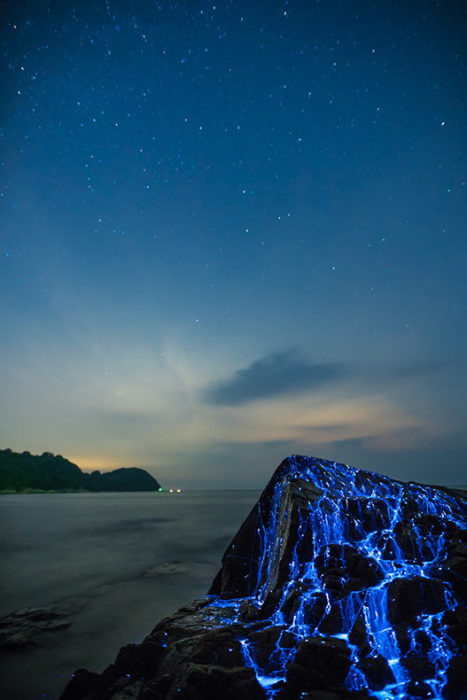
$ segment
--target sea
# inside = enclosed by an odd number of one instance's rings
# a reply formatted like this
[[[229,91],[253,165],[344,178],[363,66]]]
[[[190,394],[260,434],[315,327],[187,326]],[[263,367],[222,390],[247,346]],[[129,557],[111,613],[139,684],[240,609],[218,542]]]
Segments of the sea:
[[[42,631],[30,638],[28,644],[0,650],[0,687],[3,700],[57,699],[74,671],[81,667],[99,673],[112,662],[121,647],[132,642],[140,642],[160,620],[195,599],[204,596],[219,568],[224,551],[260,495],[259,491],[234,491],[204,491],[124,493],[26,494],[0,496],[0,554],[1,558],[0,601],[0,637],[4,617],[33,608],[46,608],[46,614],[57,613],[57,628]],[[18,626],[19,638],[23,635],[24,627]]]

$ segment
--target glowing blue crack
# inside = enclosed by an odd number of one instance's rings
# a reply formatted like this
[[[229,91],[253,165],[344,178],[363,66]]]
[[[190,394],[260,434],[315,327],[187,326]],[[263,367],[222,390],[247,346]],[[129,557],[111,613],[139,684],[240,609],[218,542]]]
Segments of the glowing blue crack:
[[[348,647],[352,666],[344,683],[349,690],[366,690],[378,700],[408,699],[412,697],[408,689],[412,678],[402,662],[396,633],[388,617],[388,587],[393,580],[418,576],[429,581],[446,556],[448,540],[444,532],[421,532],[415,516],[435,515],[438,522],[465,528],[465,517],[456,501],[449,493],[424,485],[399,483],[383,476],[357,470],[348,466],[323,460],[292,457],[275,485],[269,514],[264,518],[260,507],[257,532],[260,542],[258,563],[249,599],[256,607],[261,608],[269,592],[275,589],[279,566],[288,542],[278,536],[281,522],[288,519],[290,503],[283,495],[287,486],[294,481],[308,482],[322,493],[299,512],[298,534],[289,566],[289,578],[270,618],[265,620],[263,630],[275,625],[283,628],[268,659],[259,661],[255,649],[248,636],[248,623],[243,623],[247,634],[240,641],[245,665],[253,669],[268,698],[274,698],[278,688],[286,679],[288,666],[293,659],[299,642],[306,637],[343,640]],[[447,670],[457,648],[442,621],[443,612],[454,608],[456,600],[449,583],[445,583],[444,606],[440,613],[418,615],[418,629],[408,629],[410,652],[421,655],[419,635],[423,631],[433,672],[424,682],[430,688],[433,698],[441,698],[447,679]],[[348,546],[379,572],[381,579],[363,590],[351,591],[339,599],[328,591],[316,565],[319,552],[327,563],[331,554],[330,545]],[[372,655],[384,658],[395,679],[382,689],[374,690],[361,663],[358,646],[349,640],[357,618],[363,624]],[[413,557],[403,552],[393,531],[404,520],[404,502],[410,497],[414,517],[410,531]],[[361,499],[362,507],[367,506],[363,518],[379,517],[383,522],[385,508],[389,519],[385,527],[372,525],[369,532],[363,532],[361,518],[351,515],[344,507],[344,499]],[[324,634],[319,628],[333,606],[338,608],[343,629],[335,634]],[[240,622],[240,600],[227,600],[213,596],[210,605],[236,609],[229,622]],[[283,609],[290,594],[303,583],[307,587],[298,597],[295,611],[291,618],[283,613]],[[307,611],[314,606],[315,595],[325,602],[323,612],[311,623],[307,623]],[[304,541],[311,543],[307,551],[314,552],[311,560],[302,560],[300,549]],[[343,576],[342,585],[349,583]]]

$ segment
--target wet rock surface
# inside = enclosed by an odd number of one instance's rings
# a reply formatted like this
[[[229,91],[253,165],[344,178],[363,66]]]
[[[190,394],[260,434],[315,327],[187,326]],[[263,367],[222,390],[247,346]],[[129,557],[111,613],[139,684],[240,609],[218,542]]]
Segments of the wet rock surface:
[[[28,608],[14,612],[0,619],[0,648],[9,650],[25,647],[40,645],[42,635],[66,628],[72,624],[70,616],[81,607],[77,604],[51,606]]]
[[[449,700],[467,699],[466,520],[466,492],[392,480],[387,477],[325,460],[294,456],[281,463],[224,555],[221,568],[207,596],[161,621],[141,644],[133,644],[121,649],[114,663],[100,675],[79,669],[64,690],[61,700],[176,700],[219,700],[302,699],[324,700],[378,698],[445,698]]]

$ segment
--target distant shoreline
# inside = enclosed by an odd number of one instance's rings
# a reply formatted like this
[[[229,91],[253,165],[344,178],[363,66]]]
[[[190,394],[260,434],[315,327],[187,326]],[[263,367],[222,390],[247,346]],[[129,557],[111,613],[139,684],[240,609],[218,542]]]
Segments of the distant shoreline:
[[[175,497],[188,493],[220,492],[219,493],[231,492],[235,493],[240,492],[256,492],[260,493],[261,489],[257,488],[245,489],[223,489],[217,488],[215,489],[184,489],[181,494],[174,493],[170,494],[169,490],[158,490],[150,491],[146,490],[136,491],[132,490],[124,491],[93,491],[82,489],[54,489],[50,490],[36,489],[27,489],[19,491],[15,490],[0,490],[0,496],[5,495],[19,495],[64,494],[84,494],[123,493],[127,494],[132,493],[165,493]]]
[[[77,465],[60,455],[55,455],[50,452],[45,452],[40,455],[33,455],[27,451],[20,453],[14,452],[10,449],[0,450],[0,493],[6,494],[25,493],[68,493],[145,491],[149,492],[156,491],[162,488],[157,480],[145,470],[138,467],[126,467],[104,472],[97,470],[90,472],[83,472]]]
[[[0,490],[0,495],[13,495],[36,494],[59,493],[89,493],[91,492],[79,489],[50,490],[36,489],[32,489],[16,490],[7,489],[3,490]]]
[[[150,493],[165,493],[175,497],[182,495],[180,494],[170,494],[169,490],[158,490],[150,491],[146,490],[136,491],[132,490],[124,491],[93,491],[82,489],[54,489],[50,490],[36,489],[26,489],[21,491],[13,490],[0,490],[0,496],[5,495],[35,495],[58,494],[106,494],[114,493],[126,494],[135,493],[133,494]],[[230,492],[256,492],[260,493],[261,489],[257,488],[243,489],[223,489],[218,488],[214,489],[183,489],[183,494],[192,493],[202,493],[209,492],[213,493],[217,492],[221,493]],[[445,485],[439,484],[437,487],[454,490],[467,491],[467,485]]]
[[[84,489],[53,489],[49,490],[39,489],[31,489],[17,490],[0,490],[0,495],[26,495],[49,494],[91,494],[114,493],[159,493],[159,490],[155,489],[154,491],[143,490],[139,491],[111,491],[107,490],[97,491],[92,491]]]

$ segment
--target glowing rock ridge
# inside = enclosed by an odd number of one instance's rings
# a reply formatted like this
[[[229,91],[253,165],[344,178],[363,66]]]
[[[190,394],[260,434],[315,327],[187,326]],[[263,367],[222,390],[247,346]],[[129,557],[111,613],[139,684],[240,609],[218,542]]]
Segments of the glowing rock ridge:
[[[467,492],[400,481],[322,459],[292,456],[282,462],[227,550],[207,598],[198,601],[160,622],[142,644],[124,647],[114,663],[101,676],[79,670],[62,695],[63,700],[114,698],[217,700],[254,700],[264,698],[279,700],[356,698],[405,699],[426,698],[467,699],[467,577],[466,534]]]

